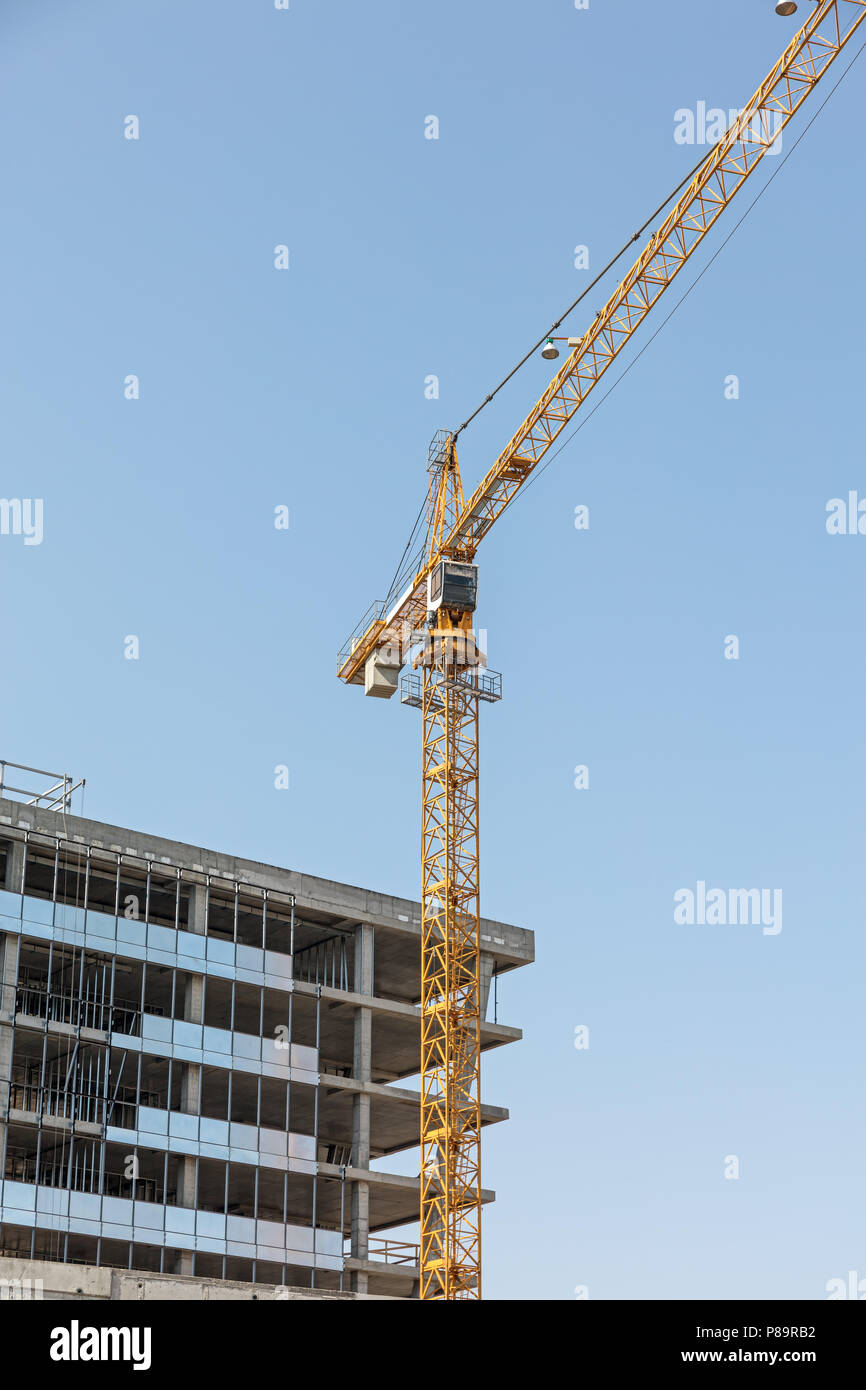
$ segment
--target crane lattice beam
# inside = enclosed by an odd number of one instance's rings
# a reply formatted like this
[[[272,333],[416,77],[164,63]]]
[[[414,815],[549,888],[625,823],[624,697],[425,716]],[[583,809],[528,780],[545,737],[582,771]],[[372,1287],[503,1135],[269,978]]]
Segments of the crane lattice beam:
[[[473,494],[464,501],[453,435],[437,448],[432,459],[426,551],[420,569],[389,613],[378,607],[365,619],[338,660],[338,676],[348,683],[363,682],[367,659],[392,649],[384,665],[401,666],[426,620],[426,632],[414,664],[422,666],[423,764],[421,972],[421,1297],[425,1299],[477,1299],[481,1293],[480,1166],[480,1041],[478,787],[478,656],[472,631],[476,584],[472,581],[471,600],[462,601],[460,585],[447,588],[443,571],[471,570],[476,548],[774,143],[788,122],[866,17],[866,0],[818,0],[813,12],[722,140],[710,151],[685,191],[582,338],[569,341],[574,350]],[[428,615],[427,577],[440,565],[438,598],[431,591]]]
[[[866,0],[822,0],[773,69],[719,143],[715,145],[691,183],[554,378],[543,395],[469,499],[451,531],[443,538],[443,549],[474,554],[477,545],[526,480],[701,242],[866,16]]]
[[[452,528],[443,532],[438,553],[425,555],[424,563],[389,612],[376,611],[338,657],[338,676],[347,683],[362,683],[365,660],[382,646],[390,646],[405,658],[412,635],[422,624],[426,609],[426,579],[443,554],[473,556],[480,541],[519,490],[718,219],[826,71],[866,18],[866,0],[821,0],[720,143],[714,145],[689,186],[550,383],[545,392],[467,501]]]

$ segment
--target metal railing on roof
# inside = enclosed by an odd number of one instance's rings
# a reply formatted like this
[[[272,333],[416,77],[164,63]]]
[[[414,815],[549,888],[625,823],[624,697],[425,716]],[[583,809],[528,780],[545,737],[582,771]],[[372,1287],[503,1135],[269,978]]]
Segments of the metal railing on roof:
[[[58,774],[0,759],[0,797],[9,796],[22,799],[25,804],[51,810],[71,811],[71,799],[73,792],[85,785],[85,779],[74,780],[69,773]],[[33,786],[19,787],[11,784],[7,778],[7,770],[11,770],[13,774],[24,773],[37,777],[50,779],[50,783],[45,790],[35,790]]]

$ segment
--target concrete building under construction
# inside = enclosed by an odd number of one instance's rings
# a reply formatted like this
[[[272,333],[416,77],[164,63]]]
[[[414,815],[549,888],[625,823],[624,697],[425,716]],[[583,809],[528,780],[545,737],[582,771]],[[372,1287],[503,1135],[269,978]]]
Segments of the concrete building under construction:
[[[247,1288],[251,1283],[328,1294],[414,1297],[419,1276],[417,1245],[386,1233],[418,1221],[419,1177],[388,1172],[381,1159],[418,1147],[420,1094],[403,1083],[420,1071],[420,913],[419,904],[74,816],[66,811],[65,787],[57,809],[0,797],[0,1261],[20,1272],[23,1261],[58,1262],[173,1279],[193,1297],[203,1281]],[[533,959],[532,932],[486,919],[481,922],[483,1050],[518,1040],[520,1030],[498,1021],[497,977]],[[505,1109],[485,1104],[483,1125],[506,1119]]]

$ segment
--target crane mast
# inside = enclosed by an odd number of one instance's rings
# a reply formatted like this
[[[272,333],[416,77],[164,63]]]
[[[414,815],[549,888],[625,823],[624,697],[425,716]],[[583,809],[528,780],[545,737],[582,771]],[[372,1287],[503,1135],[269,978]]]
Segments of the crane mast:
[[[430,467],[428,559],[440,558],[441,578],[416,662],[422,669],[423,788],[422,849],[421,1148],[421,1298],[454,1300],[481,1297],[480,1078],[480,1006],[478,788],[478,673],[480,660],[472,629],[475,600],[474,568],[460,551],[443,549],[444,537],[463,509],[463,495],[455,444],[447,436],[440,448],[432,450]]]
[[[476,1299],[481,1297],[480,1055],[481,1025],[478,814],[478,702],[498,699],[496,679],[488,677],[472,631],[478,576],[473,561],[479,544],[768,151],[803,102],[866,17],[866,0],[814,0],[812,12],[745,108],[699,167],[690,183],[583,336],[567,340],[573,351],[474,492],[464,500],[454,435],[440,436],[431,451],[427,543],[411,583],[392,605],[374,604],[338,657],[338,677],[348,684],[364,684],[367,694],[391,696],[407,658],[421,671],[406,701],[422,711],[421,1164],[421,1298],[428,1300]]]

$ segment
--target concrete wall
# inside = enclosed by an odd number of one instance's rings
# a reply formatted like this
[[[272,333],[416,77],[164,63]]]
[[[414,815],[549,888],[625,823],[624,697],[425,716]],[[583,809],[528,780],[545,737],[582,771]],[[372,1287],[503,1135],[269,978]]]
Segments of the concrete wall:
[[[50,1261],[33,1261],[11,1258],[0,1258],[0,1300],[30,1298],[58,1301],[196,1301],[212,1300],[277,1301],[304,1300],[354,1301],[363,1296],[353,1293],[340,1293],[282,1286],[101,1268],[85,1265],[73,1265]]]

